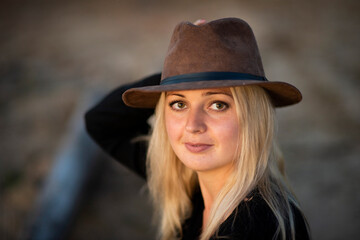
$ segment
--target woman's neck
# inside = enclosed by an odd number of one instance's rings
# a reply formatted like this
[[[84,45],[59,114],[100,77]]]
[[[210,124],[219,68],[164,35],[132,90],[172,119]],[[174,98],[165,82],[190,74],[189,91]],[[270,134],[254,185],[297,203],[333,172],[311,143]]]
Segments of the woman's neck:
[[[198,174],[199,183],[202,195],[204,202],[203,223],[203,226],[205,226],[208,220],[213,203],[227,180],[230,172],[230,170],[226,170],[228,171],[216,172],[200,172],[196,173]]]

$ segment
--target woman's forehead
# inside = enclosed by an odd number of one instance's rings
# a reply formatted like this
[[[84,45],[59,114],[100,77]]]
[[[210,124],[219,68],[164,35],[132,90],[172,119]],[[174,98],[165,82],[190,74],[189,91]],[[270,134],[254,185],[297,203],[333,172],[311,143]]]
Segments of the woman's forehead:
[[[230,96],[232,96],[232,92],[231,92],[230,88],[208,88],[210,89],[205,89],[187,90],[169,91],[165,94],[166,96],[171,95],[182,95],[184,96],[188,94],[194,94],[207,95],[220,94],[224,94]]]

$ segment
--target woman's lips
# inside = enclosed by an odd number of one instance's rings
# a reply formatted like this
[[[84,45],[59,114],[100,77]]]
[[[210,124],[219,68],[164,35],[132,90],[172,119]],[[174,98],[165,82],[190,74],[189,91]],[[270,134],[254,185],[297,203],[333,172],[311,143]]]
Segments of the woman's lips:
[[[214,145],[209,144],[199,143],[185,143],[185,146],[190,152],[195,153],[199,153],[207,150],[213,146]]]

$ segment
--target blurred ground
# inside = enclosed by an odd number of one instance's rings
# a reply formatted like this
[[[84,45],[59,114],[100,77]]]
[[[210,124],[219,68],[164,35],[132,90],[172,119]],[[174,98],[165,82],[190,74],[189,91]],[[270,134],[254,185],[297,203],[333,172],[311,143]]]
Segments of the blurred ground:
[[[87,92],[96,90],[104,93],[121,84],[161,70],[162,62],[172,30],[179,21],[185,20],[194,21],[199,18],[212,19],[231,16],[243,18],[252,26],[258,41],[268,79],[286,81],[294,84],[302,91],[304,99],[299,105],[279,110],[279,139],[286,158],[289,178],[308,218],[315,239],[354,239],[359,235],[360,217],[360,174],[360,100],[359,63],[360,21],[358,1],[284,1],[180,1],[84,1],[36,1],[2,1],[0,12],[0,229],[0,239],[17,239],[21,236],[37,195],[41,190],[67,126],[67,122],[81,97]],[[104,164],[83,203],[68,239],[149,239],[152,234],[150,224],[151,219],[149,205],[146,195],[140,188],[145,184],[141,180],[112,160],[104,159]]]

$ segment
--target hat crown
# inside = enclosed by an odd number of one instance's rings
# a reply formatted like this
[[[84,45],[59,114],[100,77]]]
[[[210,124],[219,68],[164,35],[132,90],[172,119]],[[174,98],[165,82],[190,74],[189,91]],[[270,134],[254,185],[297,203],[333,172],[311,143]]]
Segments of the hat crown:
[[[265,76],[260,55],[253,31],[245,21],[235,18],[226,18],[217,20],[198,26],[194,25],[189,22],[181,22],[176,26],[171,39],[163,67],[162,79],[178,75],[203,72],[235,72],[246,73],[261,76]]]

